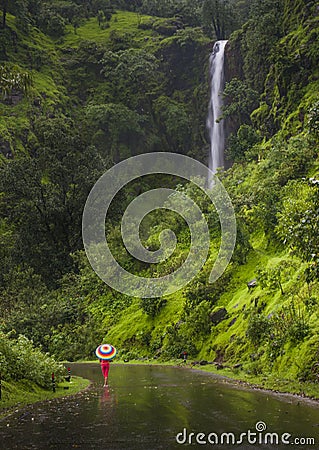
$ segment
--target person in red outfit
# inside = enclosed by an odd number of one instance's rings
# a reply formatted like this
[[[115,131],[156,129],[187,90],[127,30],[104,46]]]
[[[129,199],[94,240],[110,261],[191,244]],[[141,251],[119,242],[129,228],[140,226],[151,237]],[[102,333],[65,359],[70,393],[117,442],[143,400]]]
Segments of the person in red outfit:
[[[100,361],[102,373],[104,378],[104,386],[105,388],[108,384],[108,377],[110,365],[110,362],[107,360],[105,360],[101,359]]]

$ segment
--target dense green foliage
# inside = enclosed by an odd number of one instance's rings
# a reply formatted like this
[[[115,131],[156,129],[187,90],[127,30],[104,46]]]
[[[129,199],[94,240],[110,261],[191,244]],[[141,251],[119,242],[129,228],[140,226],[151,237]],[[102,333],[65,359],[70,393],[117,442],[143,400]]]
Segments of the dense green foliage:
[[[303,0],[199,1],[97,1],[50,2],[24,1],[19,13],[11,1],[2,17],[0,60],[0,149],[3,156],[0,163],[0,255],[2,267],[0,293],[0,328],[11,337],[3,337],[6,346],[16,346],[21,333],[57,358],[74,359],[93,356],[95,346],[105,339],[116,345],[125,359],[141,356],[176,358],[185,350],[193,358],[214,360],[231,366],[240,363],[249,374],[272,373],[295,379],[314,380],[317,375],[319,272],[318,225],[318,120],[318,13],[316,2]],[[232,163],[220,176],[233,202],[237,219],[237,243],[231,263],[220,279],[209,285],[208,278],[219,247],[220,227],[215,208],[193,185],[168,177],[161,181],[191,197],[200,207],[208,221],[211,235],[211,245],[207,262],[199,275],[182,290],[170,296],[151,299],[130,298],[112,290],[96,276],[85,257],[81,240],[81,217],[86,198],[95,181],[107,168],[128,157],[147,152],[168,151],[186,154],[207,163],[209,149],[205,124],[208,96],[207,66],[213,38],[227,38],[225,104],[221,120],[225,120],[228,132],[227,153]],[[166,228],[173,229],[177,237],[177,248],[169,259],[155,266],[134,260],[122,246],[120,219],[127,205],[138,194],[158,186],[157,177],[146,177],[128,185],[114,201],[107,219],[107,236],[114,255],[122,266],[138,275],[159,277],[173,272],[183,263],[189,251],[190,235],[185,222],[174,213],[165,211],[151,213],[143,222],[141,229],[143,243],[151,250],[158,249],[160,232]],[[257,285],[248,291],[247,282],[255,278]],[[11,363],[7,374],[17,371]]]
[[[64,369],[62,365],[58,363],[51,357],[42,353],[39,349],[35,348],[31,341],[29,341],[26,337],[21,335],[16,339],[12,339],[9,335],[4,335],[1,331],[0,338],[0,351],[1,373],[3,380],[13,380],[17,381],[23,379],[29,380],[34,382],[40,386],[47,388],[51,385],[51,374],[54,373],[57,380],[63,375]]]

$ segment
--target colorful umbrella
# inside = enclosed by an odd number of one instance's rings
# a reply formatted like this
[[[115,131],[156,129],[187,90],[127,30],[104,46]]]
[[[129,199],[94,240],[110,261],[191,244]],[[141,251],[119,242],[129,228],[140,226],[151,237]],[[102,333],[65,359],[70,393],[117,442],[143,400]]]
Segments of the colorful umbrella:
[[[100,359],[106,360],[110,360],[114,358],[117,352],[116,348],[113,346],[109,344],[103,344],[99,346],[98,346],[95,352],[97,357]]]

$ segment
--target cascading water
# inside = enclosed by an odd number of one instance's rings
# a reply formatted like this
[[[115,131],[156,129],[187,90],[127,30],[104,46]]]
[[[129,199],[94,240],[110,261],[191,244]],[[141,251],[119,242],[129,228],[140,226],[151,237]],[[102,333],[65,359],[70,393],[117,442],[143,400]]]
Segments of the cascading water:
[[[220,116],[221,118],[223,101],[221,93],[224,87],[224,52],[227,40],[220,40],[215,43],[210,59],[211,94],[209,105],[209,108],[207,120],[207,127],[209,131],[211,148],[209,162],[209,167],[212,172],[216,173],[217,169],[224,166],[224,152],[225,144],[224,121],[216,122]]]

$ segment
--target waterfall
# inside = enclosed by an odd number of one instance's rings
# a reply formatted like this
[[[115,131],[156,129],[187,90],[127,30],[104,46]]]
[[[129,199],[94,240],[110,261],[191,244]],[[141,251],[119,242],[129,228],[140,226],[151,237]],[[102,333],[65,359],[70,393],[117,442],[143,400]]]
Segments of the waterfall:
[[[215,43],[210,59],[211,95],[209,104],[209,108],[207,120],[207,127],[209,132],[211,148],[209,162],[209,167],[213,173],[216,173],[217,169],[224,166],[224,149],[225,145],[224,122],[223,120],[219,123],[215,121],[221,116],[223,100],[221,96],[221,92],[224,87],[224,51],[227,40],[220,40]]]

